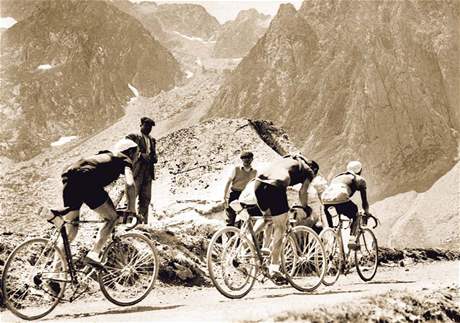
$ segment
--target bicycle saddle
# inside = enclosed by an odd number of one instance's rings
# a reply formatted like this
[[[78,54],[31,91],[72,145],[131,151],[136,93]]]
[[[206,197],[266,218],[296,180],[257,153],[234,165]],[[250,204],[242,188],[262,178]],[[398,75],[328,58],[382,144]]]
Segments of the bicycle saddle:
[[[60,216],[60,217],[64,216],[70,212],[70,207],[65,207],[61,209],[52,209],[50,210],[54,216]]]

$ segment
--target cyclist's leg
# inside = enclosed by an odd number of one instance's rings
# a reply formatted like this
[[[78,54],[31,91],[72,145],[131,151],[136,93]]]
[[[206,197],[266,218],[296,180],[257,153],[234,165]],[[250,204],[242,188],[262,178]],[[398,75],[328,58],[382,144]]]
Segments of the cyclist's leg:
[[[273,226],[271,225],[267,225],[264,230],[263,243],[263,248],[266,249],[270,248],[270,244],[272,240],[273,232]]]
[[[62,175],[63,188],[62,195],[63,199],[63,203],[65,207],[69,207],[71,211],[70,211],[62,218],[67,222],[71,222],[79,219],[80,209],[83,203],[82,199],[80,182],[76,176],[69,178],[66,173]],[[66,223],[65,227],[69,244],[74,240],[78,233],[79,224]],[[62,268],[62,264],[59,262],[60,257],[56,251],[54,258],[53,265],[54,271],[58,271]],[[64,245],[61,237],[57,243],[57,247],[65,254],[64,249]]]
[[[351,250],[352,249],[356,247],[356,235],[357,231],[358,221],[356,221],[358,211],[358,207],[351,201],[349,201],[338,205],[338,213],[346,216],[351,220],[350,233],[350,237],[348,241],[348,246]]]
[[[279,266],[281,261],[281,248],[283,239],[286,232],[286,226],[288,218],[288,213],[284,213],[279,215],[273,216],[273,234],[271,262],[272,268],[276,269],[280,267]]]
[[[327,223],[326,223],[328,227],[333,227],[332,215],[330,213],[328,209],[330,206],[334,206],[335,208],[335,205],[330,205],[326,204],[322,207],[324,208],[324,212]],[[327,227],[323,227],[324,229]]]
[[[352,221],[351,224],[351,233],[350,231],[351,236],[355,236],[357,232],[356,233],[357,229],[358,221],[356,221],[358,212],[358,207],[351,201],[349,201],[338,205],[338,213],[347,216]]]
[[[107,221],[104,224],[98,232],[92,251],[92,255],[99,255],[102,249],[109,237],[118,219],[118,215],[112,202],[110,198],[103,188],[91,190],[91,197],[88,197],[85,201],[86,204],[101,217]]]

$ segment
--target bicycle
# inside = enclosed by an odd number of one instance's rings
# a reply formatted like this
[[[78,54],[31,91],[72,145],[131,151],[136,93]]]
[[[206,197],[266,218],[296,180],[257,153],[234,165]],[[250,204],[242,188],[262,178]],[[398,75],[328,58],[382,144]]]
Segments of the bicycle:
[[[248,294],[257,280],[263,283],[269,279],[278,286],[287,282],[279,281],[270,276],[268,268],[270,261],[270,254],[261,252],[260,243],[254,231],[253,222],[263,217],[251,216],[247,213],[248,206],[242,205],[236,200],[230,204],[237,214],[237,219],[242,221],[241,229],[233,227],[225,227],[216,232],[212,238],[207,251],[207,262],[210,279],[221,294],[232,299],[241,298]],[[325,253],[324,248],[318,235],[310,228],[303,226],[294,226],[297,220],[290,216],[281,249],[281,270],[289,284],[301,292],[311,292],[320,286],[326,270]],[[296,213],[290,211],[291,216]]]
[[[338,224],[333,228],[327,228],[320,233],[321,239],[325,247],[328,265],[326,273],[323,279],[323,284],[327,286],[333,285],[338,279],[341,273],[345,275],[349,273],[351,267],[349,259],[353,250],[354,253],[354,263],[358,274],[361,279],[366,282],[372,280],[377,271],[378,263],[378,247],[377,240],[371,229],[367,227],[367,223],[370,218],[374,221],[374,225],[372,229],[375,229],[379,223],[377,218],[370,214],[366,215],[363,211],[358,212],[357,218],[358,226],[356,236],[356,242],[357,246],[354,250],[349,249],[347,253],[345,251],[342,234],[342,229],[349,229],[351,220],[342,214],[338,215],[334,207],[329,207],[329,212],[334,219],[338,218]],[[344,222],[348,222],[348,226],[344,226]]]
[[[111,302],[120,306],[126,306],[133,305],[143,300],[150,292],[158,275],[158,266],[159,262],[157,252],[151,240],[142,234],[132,232],[124,233],[118,233],[114,226],[110,241],[102,252],[102,267],[87,263],[80,258],[74,258],[71,251],[66,229],[64,224],[69,223],[75,224],[104,223],[104,220],[81,220],[67,221],[63,220],[66,210],[52,210],[47,220],[53,224],[51,238],[34,238],[26,241],[14,249],[6,261],[2,277],[2,291],[6,306],[15,315],[26,320],[33,320],[41,318],[48,314],[62,301],[72,302],[89,292],[91,281],[97,281],[104,296]],[[127,224],[129,219],[127,213],[122,210],[117,210],[119,217],[118,221]],[[126,231],[134,229],[138,223],[136,214],[131,225],[127,226]],[[62,237],[64,248],[64,253],[57,247],[58,237]],[[69,295],[65,294],[67,286],[71,286]],[[60,264],[60,268],[56,268],[56,261]]]

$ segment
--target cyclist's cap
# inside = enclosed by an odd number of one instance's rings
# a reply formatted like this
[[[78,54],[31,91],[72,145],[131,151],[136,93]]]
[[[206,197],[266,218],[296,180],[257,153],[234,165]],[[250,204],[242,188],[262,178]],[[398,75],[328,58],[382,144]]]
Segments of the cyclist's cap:
[[[244,152],[242,152],[240,156],[241,159],[253,159],[254,156],[252,152],[246,151]]]
[[[155,124],[154,120],[150,119],[152,118],[146,117],[142,117],[141,120],[141,124],[150,124],[151,126],[155,126]]]
[[[125,138],[124,138],[120,140],[114,145],[113,152],[119,152],[121,153],[126,151],[132,148],[137,147],[137,144],[133,141],[129,139]]]

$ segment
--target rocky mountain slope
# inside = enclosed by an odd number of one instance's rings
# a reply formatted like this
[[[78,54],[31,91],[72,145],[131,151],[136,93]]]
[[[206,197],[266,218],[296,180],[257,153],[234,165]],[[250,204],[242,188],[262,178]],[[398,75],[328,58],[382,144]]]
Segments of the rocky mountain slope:
[[[246,10],[240,11],[236,19],[225,23],[218,34],[212,56],[224,58],[237,58],[244,57],[255,44],[258,40],[265,32],[268,27],[271,17],[258,12],[256,9],[250,9]]]
[[[141,22],[145,29],[149,31],[153,38],[159,40],[164,46],[168,39],[167,33],[163,30],[160,22],[157,18],[154,13],[157,9],[157,4],[153,2],[145,1],[139,3],[135,3],[128,0],[115,0],[117,1],[106,0],[108,1],[122,11],[136,18],[140,22]]]
[[[49,0],[38,0],[34,1],[20,0],[0,0],[0,17],[11,17],[18,21],[22,20],[32,15],[32,13],[44,3]]]
[[[380,245],[396,248],[416,247],[421,248],[440,247],[457,251],[460,247],[460,237],[458,231],[460,224],[460,163],[457,163],[451,170],[437,181],[430,189],[423,193],[409,192],[390,197],[374,204],[371,209],[381,220],[381,226],[377,228],[376,233]]]
[[[220,25],[216,18],[210,15],[203,6],[194,4],[182,3],[175,4],[162,4],[157,6],[157,10],[155,11],[155,15],[162,25],[164,29],[172,30],[181,34],[191,37],[196,37],[207,40],[214,36],[216,32],[220,27]]]
[[[330,175],[342,170],[349,159],[359,159],[363,162],[373,200],[410,190],[424,191],[455,164],[459,126],[458,101],[459,67],[459,1],[364,1],[305,1],[298,13],[292,5],[282,5],[266,33],[251,50],[222,87],[208,116],[231,116],[269,119],[287,129],[294,142],[303,148],[304,153],[320,162],[323,170]]]
[[[172,88],[182,75],[178,64],[174,57],[149,34],[138,21],[104,1],[49,0],[40,2],[40,8],[34,11],[27,19],[20,21],[1,35],[1,76],[0,115],[4,121],[0,129],[1,154],[16,159],[29,158],[60,137],[74,135],[80,136],[92,133],[107,126],[123,115],[123,105],[138,91],[143,96],[152,96],[163,90]]]

